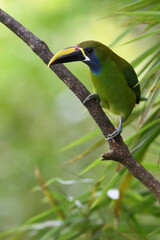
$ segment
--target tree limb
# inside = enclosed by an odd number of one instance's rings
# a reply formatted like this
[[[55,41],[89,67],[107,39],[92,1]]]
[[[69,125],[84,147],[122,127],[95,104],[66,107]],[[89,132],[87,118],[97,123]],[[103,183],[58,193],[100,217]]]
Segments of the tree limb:
[[[117,161],[123,164],[130,172],[134,176],[142,183],[148,188],[148,189],[157,199],[160,203],[160,182],[156,179],[140,164],[133,158],[129,151],[127,146],[124,143],[120,135],[115,138],[115,139],[108,141],[110,148],[110,152],[106,153],[102,155],[102,160],[112,160]],[[42,59],[45,64],[48,64],[49,61],[53,56],[47,45],[22,25],[1,9],[0,10],[0,22],[4,24],[7,27],[27,44],[32,50],[34,52]],[[54,73],[70,88],[79,99],[82,103],[90,93],[82,83],[63,65],[59,64],[60,65],[52,65],[51,68]],[[93,99],[85,104],[85,106],[88,110],[90,114],[97,124],[101,130],[104,136],[107,138],[109,133],[112,133],[115,129],[111,123],[98,103]]]

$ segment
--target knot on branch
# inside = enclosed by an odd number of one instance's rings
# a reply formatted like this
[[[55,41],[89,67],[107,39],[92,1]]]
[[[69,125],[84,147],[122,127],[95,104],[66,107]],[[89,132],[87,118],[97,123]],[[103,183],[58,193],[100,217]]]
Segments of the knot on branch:
[[[122,148],[114,148],[110,150],[111,151],[105,153],[101,155],[102,159],[101,158],[102,162],[104,160],[112,160],[122,163],[126,160],[125,159],[129,158],[131,155],[128,149],[128,148],[123,146]]]
[[[101,158],[102,161],[107,160],[114,160],[120,162],[120,155],[118,151],[116,150],[112,150],[110,151],[105,153],[101,155],[102,159]]]

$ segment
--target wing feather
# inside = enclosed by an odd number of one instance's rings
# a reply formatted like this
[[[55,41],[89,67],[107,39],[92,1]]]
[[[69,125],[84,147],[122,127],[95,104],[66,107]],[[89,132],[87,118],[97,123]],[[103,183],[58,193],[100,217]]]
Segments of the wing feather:
[[[128,85],[135,93],[137,98],[136,103],[139,103],[141,94],[140,87],[139,83],[138,85],[137,83],[139,82],[136,74],[133,68],[131,67],[133,66],[130,66],[124,70],[124,74],[127,81]]]

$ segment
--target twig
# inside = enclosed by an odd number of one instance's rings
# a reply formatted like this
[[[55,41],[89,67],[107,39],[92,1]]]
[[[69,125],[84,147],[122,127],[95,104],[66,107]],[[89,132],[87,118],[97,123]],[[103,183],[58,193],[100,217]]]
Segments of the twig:
[[[102,155],[102,160],[112,160],[117,161],[123,164],[130,172],[134,176],[142,183],[147,187],[149,191],[153,193],[153,194],[157,199],[160,203],[160,182],[156,179],[141,165],[133,158],[129,151],[127,146],[124,143],[121,137],[122,136],[118,136],[114,139],[109,141],[110,152],[106,153]],[[41,58],[46,65],[53,55],[46,44],[38,38],[22,25],[1,9],[0,10],[0,21],[6,26],[15,34],[20,38]],[[79,99],[82,103],[90,93],[82,83],[63,65],[59,65],[51,66],[52,71],[55,72],[58,77],[70,88]],[[90,114],[97,124],[101,130],[104,136],[107,138],[109,133],[111,133],[115,130],[114,127],[111,123],[98,103],[93,99],[85,104],[85,106],[88,110]]]

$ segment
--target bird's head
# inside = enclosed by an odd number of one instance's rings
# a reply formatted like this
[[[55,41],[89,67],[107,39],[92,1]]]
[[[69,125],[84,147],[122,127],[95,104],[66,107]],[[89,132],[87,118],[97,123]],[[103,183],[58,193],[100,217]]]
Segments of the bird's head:
[[[68,47],[63,50],[62,50],[55,55],[54,56],[50,61],[48,65],[49,67],[53,64],[64,63],[70,62],[81,61],[85,63],[89,66],[92,73],[98,74],[99,73],[102,66],[103,58],[106,57],[106,49],[107,47],[101,43],[96,41],[87,41],[79,43],[75,46]]]

